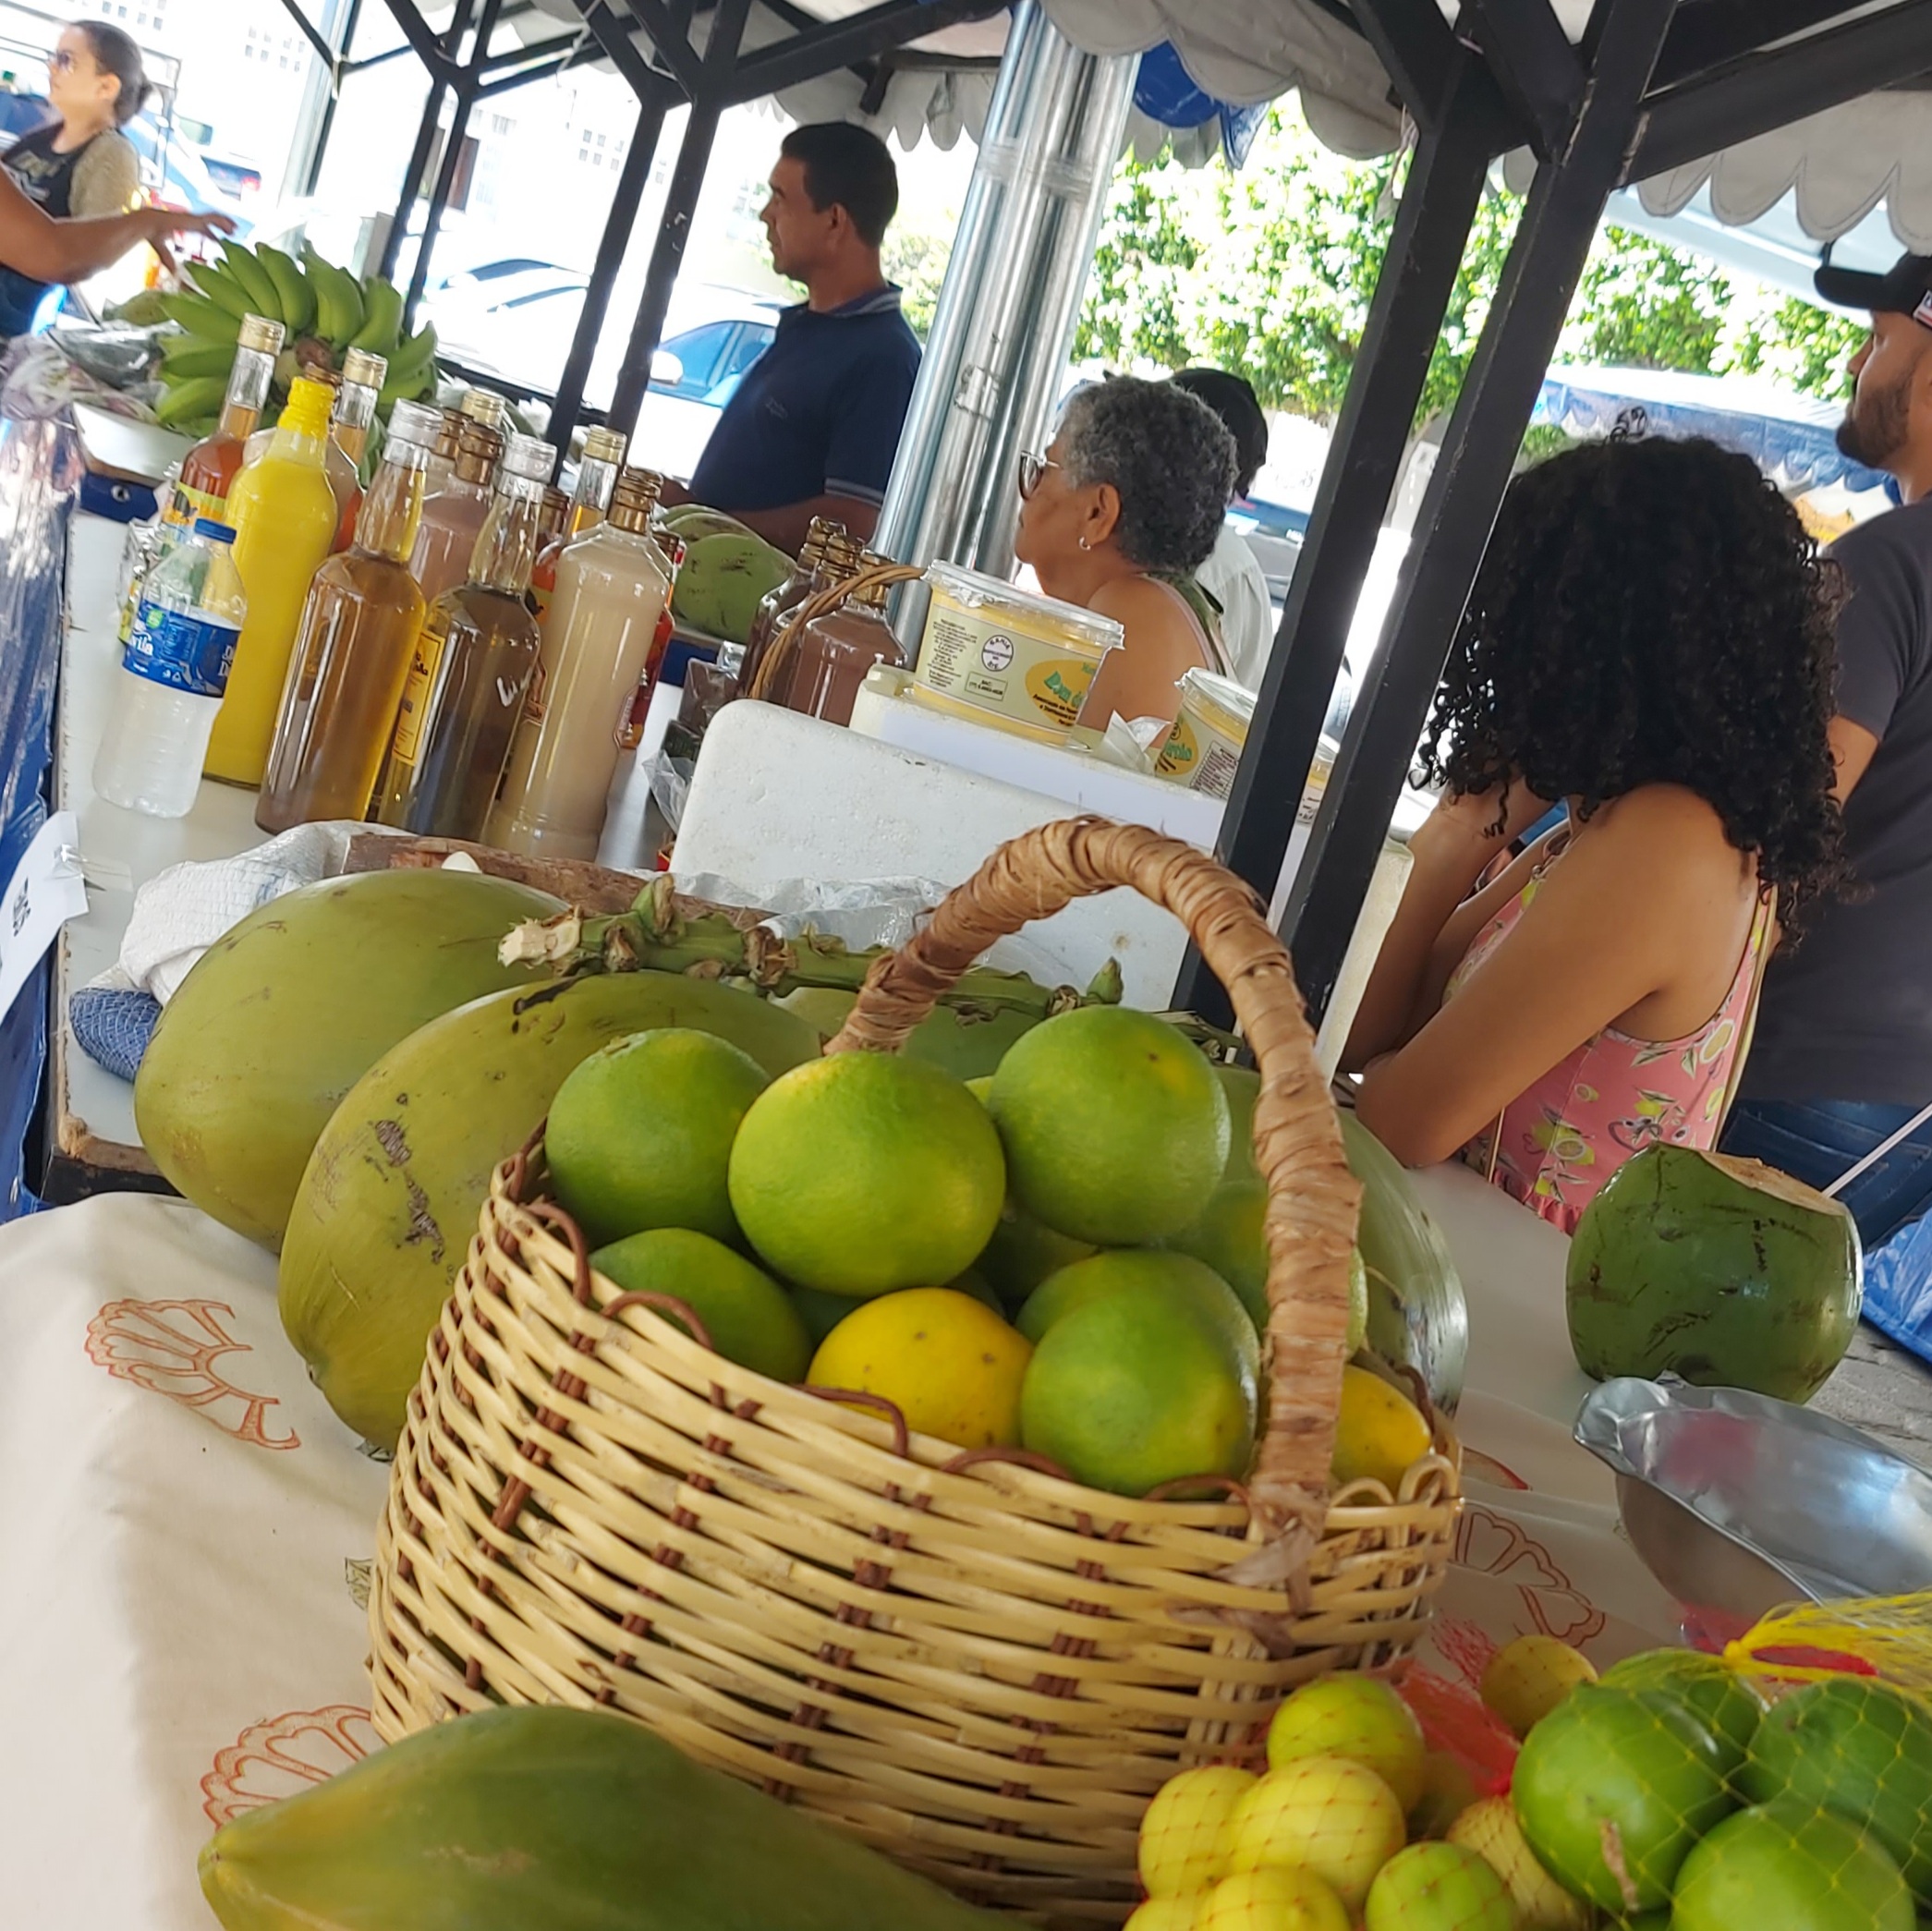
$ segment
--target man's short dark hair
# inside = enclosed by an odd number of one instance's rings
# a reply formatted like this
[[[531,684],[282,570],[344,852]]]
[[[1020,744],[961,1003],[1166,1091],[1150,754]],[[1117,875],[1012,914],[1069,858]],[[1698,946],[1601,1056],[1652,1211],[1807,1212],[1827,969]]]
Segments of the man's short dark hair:
[[[822,123],[795,127],[782,140],[781,154],[802,164],[806,190],[814,207],[821,211],[834,204],[843,206],[859,237],[873,249],[879,247],[899,204],[896,168],[885,143],[867,129],[849,123]]]
[[[1203,402],[1220,417],[1234,442],[1237,458],[1233,494],[1245,497],[1268,456],[1269,432],[1265,417],[1253,388],[1241,377],[1212,367],[1191,367],[1178,371],[1171,381]]]

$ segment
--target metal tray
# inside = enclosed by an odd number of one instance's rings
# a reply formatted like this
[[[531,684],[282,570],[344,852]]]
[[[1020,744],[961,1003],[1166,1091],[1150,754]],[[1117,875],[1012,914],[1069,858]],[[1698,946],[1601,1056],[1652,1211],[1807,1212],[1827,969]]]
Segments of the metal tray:
[[[1623,1524],[1646,1566],[1680,1602],[1756,1619],[1792,1599],[1896,1595],[1932,1587],[1932,1477],[1854,1428],[1792,1404],[1740,1390],[1695,1387],[1668,1376],[1658,1382],[1626,1377],[1603,1383],[1586,1398],[1577,1416],[1574,1437],[1615,1472]]]

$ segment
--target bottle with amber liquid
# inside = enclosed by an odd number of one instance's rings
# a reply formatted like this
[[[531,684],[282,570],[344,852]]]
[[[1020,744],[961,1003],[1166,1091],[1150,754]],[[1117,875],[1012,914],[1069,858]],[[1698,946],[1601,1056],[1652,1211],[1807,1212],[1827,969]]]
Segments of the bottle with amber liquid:
[[[631,468],[617,482],[607,517],[568,543],[558,564],[555,592],[543,625],[541,657],[513,747],[503,791],[487,822],[486,840],[498,847],[533,856],[595,858],[611,784],[671,588],[669,562],[650,527],[663,480],[654,472]]]
[[[442,418],[435,408],[400,400],[393,409],[383,460],[361,508],[355,546],[323,564],[311,584],[293,648],[274,738],[256,813],[257,825],[273,833],[310,821],[364,819],[387,751],[426,605],[407,565],[422,508],[424,477]]]
[[[597,425],[587,431],[568,520],[564,531],[541,544],[532,576],[532,594],[540,617],[545,613],[555,586],[557,564],[565,543],[601,521],[606,514],[626,452],[626,442],[622,432]]]
[[[343,463],[329,462],[330,480],[343,512],[333,548],[337,553],[346,552],[356,540],[357,519],[364,496],[361,480],[380,392],[387,373],[387,358],[369,351],[352,348],[346,353],[331,428],[332,456],[341,456]]]
[[[785,686],[782,703],[788,709],[842,725],[849,724],[857,694],[870,669],[879,662],[904,669],[907,659],[886,617],[887,586],[874,585],[849,598],[843,607],[810,619],[800,627],[781,674]],[[887,560],[873,553],[861,552],[847,576]]]
[[[539,624],[523,601],[532,568],[542,491],[553,466],[553,451],[539,439],[513,433],[502,461],[492,502],[473,554],[467,582],[431,602],[417,642],[397,717],[383,787],[383,821],[418,834],[480,840],[498,790],[541,644]]]
[[[443,489],[427,496],[410,560],[410,569],[428,601],[432,602],[444,591],[459,587],[465,580],[476,544],[492,504],[492,485],[504,448],[503,437],[493,429],[466,417],[460,425],[455,473]]]
[[[827,548],[834,538],[846,539],[845,527],[831,518],[815,517],[810,521],[793,572],[762,598],[748,630],[736,688],[739,695],[749,695],[754,678],[786,615],[816,590],[825,587],[823,576]]]
[[[244,462],[248,443],[258,425],[285,335],[282,323],[249,314],[241,324],[223,408],[214,431],[188,452],[163,518],[180,531],[189,529],[199,516],[223,521],[228,492]]]
[[[441,425],[425,476],[425,501],[445,486],[454,475],[460,431],[464,419],[459,410],[440,410]]]

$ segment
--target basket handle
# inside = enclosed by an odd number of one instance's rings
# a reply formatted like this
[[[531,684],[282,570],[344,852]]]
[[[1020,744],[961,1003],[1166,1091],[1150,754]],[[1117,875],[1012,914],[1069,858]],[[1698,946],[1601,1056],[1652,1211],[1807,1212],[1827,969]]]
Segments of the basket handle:
[[[840,608],[857,591],[881,585],[888,587],[919,578],[925,573],[918,567],[882,561],[866,565],[852,576],[810,595],[790,612],[759,663],[752,684],[742,696],[772,702],[773,690],[780,687],[779,674],[788,663],[804,624]]]
[[[1350,1250],[1355,1235],[1360,1188],[1350,1169],[1288,955],[1248,886],[1211,857],[1148,829],[1086,817],[1047,824],[1005,844],[941,904],[905,948],[876,962],[845,1023],[825,1051],[895,1051],[947,990],[991,943],[1082,897],[1125,886],[1173,912],[1224,987],[1261,1075],[1253,1129],[1258,1164],[1268,1187],[1268,1320],[1263,1341],[1264,1415],[1249,1492],[1265,1537],[1290,1544],[1272,1552],[1282,1572],[1297,1566],[1320,1532],[1344,1362]]]

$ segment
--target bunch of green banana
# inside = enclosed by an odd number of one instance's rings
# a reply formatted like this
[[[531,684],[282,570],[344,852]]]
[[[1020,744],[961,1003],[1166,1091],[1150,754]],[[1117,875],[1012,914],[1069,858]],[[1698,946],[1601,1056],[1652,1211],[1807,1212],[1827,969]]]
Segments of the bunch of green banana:
[[[402,333],[404,293],[383,276],[355,277],[304,244],[301,261],[266,244],[252,249],[224,239],[220,259],[188,264],[186,288],[159,298],[159,310],[180,332],[162,336],[158,422],[188,434],[205,434],[219,416],[243,318],[252,314],[280,322],[286,331],[287,364],[337,368],[347,349],[361,349],[383,358],[388,366],[378,406],[384,419],[393,402],[432,394],[436,380],[434,331],[427,326],[406,337]],[[278,366],[274,389],[286,393],[286,372]]]

